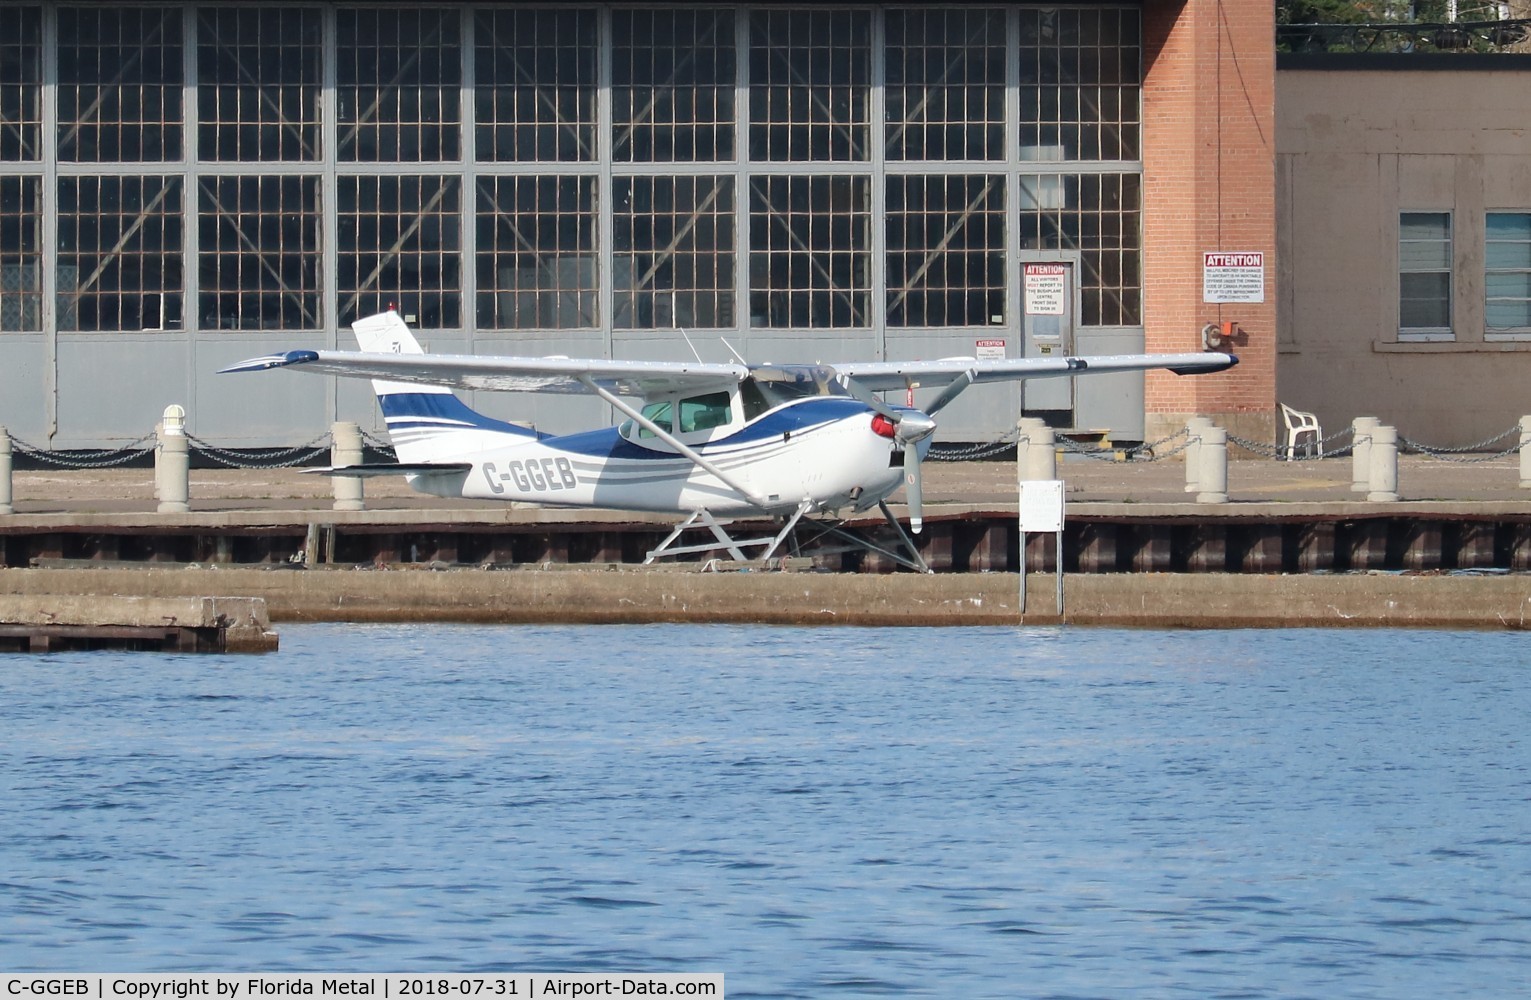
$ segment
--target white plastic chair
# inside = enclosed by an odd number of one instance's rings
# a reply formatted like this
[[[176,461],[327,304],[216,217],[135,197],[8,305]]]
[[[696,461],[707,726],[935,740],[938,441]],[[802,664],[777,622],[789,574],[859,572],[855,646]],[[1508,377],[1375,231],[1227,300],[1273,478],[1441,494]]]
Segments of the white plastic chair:
[[[1317,457],[1323,457],[1322,431],[1315,414],[1296,410],[1283,403],[1280,405],[1287,432],[1285,451],[1286,460],[1293,460],[1296,456],[1297,446],[1302,435],[1310,433],[1313,437],[1312,443]]]

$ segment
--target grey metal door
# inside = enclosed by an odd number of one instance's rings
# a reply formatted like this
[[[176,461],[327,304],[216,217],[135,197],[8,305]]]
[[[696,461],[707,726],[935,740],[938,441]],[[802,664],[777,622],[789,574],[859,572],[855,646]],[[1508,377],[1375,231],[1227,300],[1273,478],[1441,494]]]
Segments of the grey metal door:
[[[1060,357],[1073,354],[1077,268],[1073,259],[1028,259],[1022,261],[1023,336],[1026,357]],[[1074,380],[1070,378],[1030,379],[1024,383],[1024,409],[1029,412],[1044,410],[1074,410]]]

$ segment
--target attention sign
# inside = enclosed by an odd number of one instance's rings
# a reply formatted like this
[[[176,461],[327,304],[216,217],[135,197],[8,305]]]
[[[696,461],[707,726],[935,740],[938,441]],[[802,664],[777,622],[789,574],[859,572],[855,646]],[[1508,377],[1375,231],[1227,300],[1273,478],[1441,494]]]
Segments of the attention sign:
[[[1069,264],[1025,263],[1023,267],[1025,302],[1025,314],[1035,316],[1066,315],[1067,280]]]
[[[1205,252],[1204,257],[1203,282],[1203,302],[1208,303],[1263,303],[1265,299],[1264,256],[1262,252]]]

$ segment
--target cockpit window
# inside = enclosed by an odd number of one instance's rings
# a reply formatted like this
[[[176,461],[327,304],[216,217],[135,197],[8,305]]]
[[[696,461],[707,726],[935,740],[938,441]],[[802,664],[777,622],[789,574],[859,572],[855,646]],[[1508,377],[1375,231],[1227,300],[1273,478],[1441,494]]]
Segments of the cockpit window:
[[[732,410],[729,392],[718,392],[684,399],[679,403],[680,429],[682,433],[712,429],[730,423],[732,418]]]
[[[667,432],[673,432],[671,411],[673,402],[667,398],[646,404],[641,411],[644,417]],[[645,438],[652,438],[656,436],[653,430],[648,426],[639,424],[639,436]]]
[[[771,408],[796,399],[839,394],[832,382],[832,370],[822,365],[783,365],[779,366],[760,366],[752,370],[752,380]]]
[[[777,402],[770,399],[766,396],[761,387],[753,378],[747,378],[740,385],[740,393],[745,420],[750,421],[770,410]]]

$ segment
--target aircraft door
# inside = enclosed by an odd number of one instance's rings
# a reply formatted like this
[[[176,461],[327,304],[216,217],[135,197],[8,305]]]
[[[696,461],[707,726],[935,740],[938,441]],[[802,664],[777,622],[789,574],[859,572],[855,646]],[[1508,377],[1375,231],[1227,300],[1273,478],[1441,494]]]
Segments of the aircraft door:
[[[1025,357],[1060,357],[1075,353],[1075,331],[1077,260],[1061,258],[1039,258],[1022,260],[1023,337]],[[1032,379],[1024,383],[1023,409],[1028,413],[1039,411],[1072,411],[1074,407],[1074,380],[1070,378]]]

